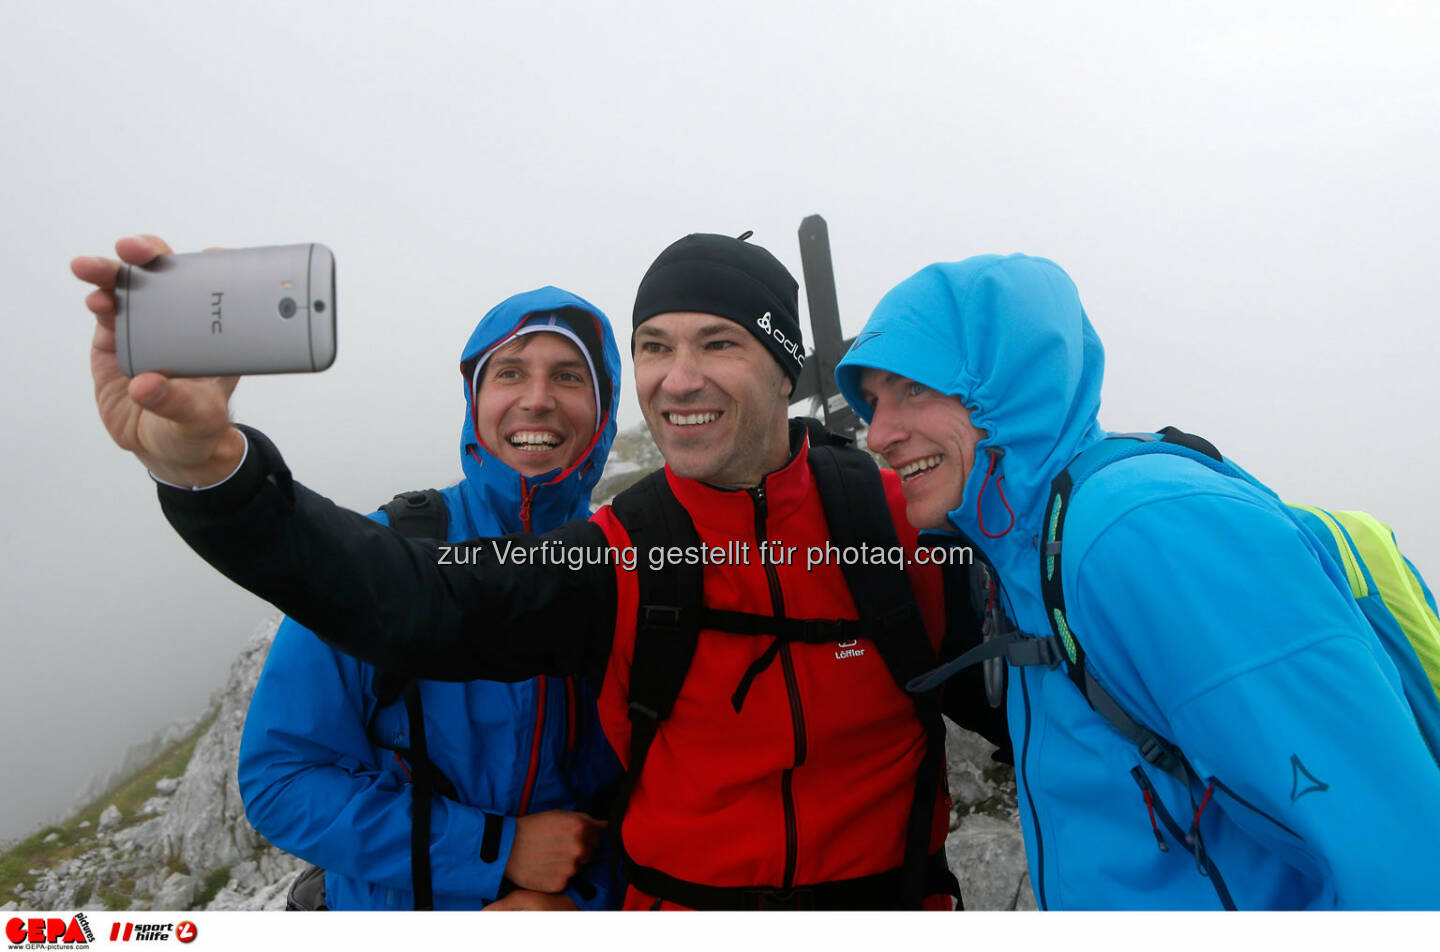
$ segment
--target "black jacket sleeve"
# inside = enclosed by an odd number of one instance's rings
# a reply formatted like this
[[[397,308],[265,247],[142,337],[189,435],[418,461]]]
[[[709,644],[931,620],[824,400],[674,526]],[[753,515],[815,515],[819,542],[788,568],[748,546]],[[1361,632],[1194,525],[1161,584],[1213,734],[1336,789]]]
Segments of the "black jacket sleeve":
[[[542,536],[526,534],[447,545],[438,541],[406,539],[388,527],[341,507],[293,481],[276,447],[258,431],[244,426],[250,448],[242,467],[214,490],[191,491],[158,485],[161,507],[173,527],[200,556],[233,581],[271,603],[335,647],[375,666],[406,676],[455,681],[482,679],[516,681],[540,675],[602,675],[612,642],[616,602],[614,561],[602,529],[586,521],[574,521]],[[573,546],[589,555],[574,569],[560,557]]]

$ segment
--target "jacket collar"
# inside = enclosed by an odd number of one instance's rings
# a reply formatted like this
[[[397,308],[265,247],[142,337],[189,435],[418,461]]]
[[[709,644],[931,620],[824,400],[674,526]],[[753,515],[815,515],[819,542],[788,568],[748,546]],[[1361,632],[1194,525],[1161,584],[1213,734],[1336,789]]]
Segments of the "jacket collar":
[[[694,479],[679,477],[666,465],[665,472],[668,484],[678,500],[689,514],[697,529],[703,532],[751,539],[755,534],[758,491],[762,486],[767,522],[785,518],[797,511],[812,490],[813,478],[806,460],[809,444],[808,434],[803,424],[791,419],[789,433],[791,456],[786,465],[766,475],[760,486],[748,489],[722,489]]]

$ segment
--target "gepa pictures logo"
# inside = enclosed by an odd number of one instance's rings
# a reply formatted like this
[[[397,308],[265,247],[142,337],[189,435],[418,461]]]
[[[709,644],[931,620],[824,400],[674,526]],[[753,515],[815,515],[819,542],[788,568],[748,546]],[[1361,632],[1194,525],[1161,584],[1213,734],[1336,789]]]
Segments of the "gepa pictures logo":
[[[77,913],[68,919],[56,917],[11,917],[6,924],[6,937],[12,949],[55,948],[86,949],[95,938],[84,913]]]

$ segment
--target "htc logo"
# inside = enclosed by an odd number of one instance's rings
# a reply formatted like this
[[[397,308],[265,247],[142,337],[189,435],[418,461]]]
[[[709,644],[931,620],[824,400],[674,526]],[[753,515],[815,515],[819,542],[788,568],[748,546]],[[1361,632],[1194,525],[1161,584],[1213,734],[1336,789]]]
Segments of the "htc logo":
[[[210,327],[212,334],[219,334],[223,332],[222,321],[222,308],[221,303],[223,292],[216,291],[211,294],[212,299],[211,304],[211,316],[212,318]]]

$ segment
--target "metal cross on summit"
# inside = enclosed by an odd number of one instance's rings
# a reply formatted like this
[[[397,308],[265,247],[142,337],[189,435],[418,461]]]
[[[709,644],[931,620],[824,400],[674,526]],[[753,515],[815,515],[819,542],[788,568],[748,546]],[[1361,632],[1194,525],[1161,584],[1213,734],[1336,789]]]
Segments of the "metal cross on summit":
[[[820,215],[811,215],[802,220],[799,231],[801,258],[814,350],[807,358],[791,396],[791,406],[807,401],[819,401],[822,421],[827,429],[853,439],[863,425],[838,390],[834,375],[836,366],[854,339],[844,338],[840,323],[833,265],[826,222]]]

